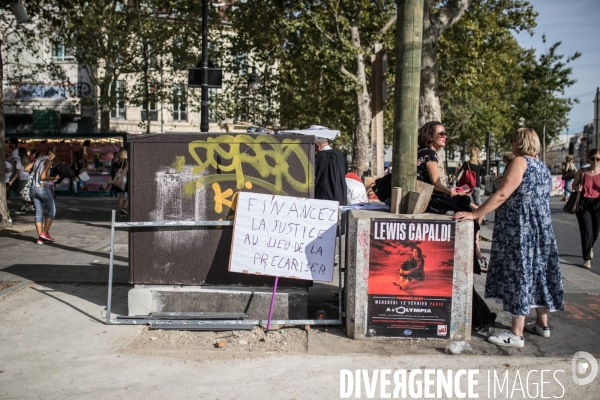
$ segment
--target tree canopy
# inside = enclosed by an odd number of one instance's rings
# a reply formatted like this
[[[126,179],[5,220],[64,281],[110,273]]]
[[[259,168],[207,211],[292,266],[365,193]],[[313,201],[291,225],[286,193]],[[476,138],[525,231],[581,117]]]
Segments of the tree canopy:
[[[462,19],[444,33],[440,40],[438,57],[440,65],[440,93],[443,121],[451,135],[448,147],[459,146],[463,141],[482,149],[486,132],[505,133],[515,129],[517,120],[515,109],[520,90],[524,82],[519,64],[523,52],[513,35],[514,31],[526,30],[531,33],[534,26],[536,14],[528,2],[509,0],[480,0],[472,2]]]
[[[391,47],[393,42],[396,2],[387,0],[375,2],[355,1],[301,1],[297,0],[265,2],[250,0],[231,8],[227,15],[234,32],[227,52],[232,61],[229,73],[236,78],[250,65],[257,66],[265,84],[261,91],[260,111],[279,117],[281,124],[287,127],[305,128],[312,124],[324,125],[343,131],[341,143],[353,149],[354,163],[357,169],[364,171],[368,169],[369,128],[371,116],[369,87],[370,59],[375,43],[384,43]],[[239,104],[240,90],[246,86],[242,77],[227,95],[227,103],[231,105]],[[225,112],[231,113],[235,105]]]
[[[87,99],[101,110],[101,131],[110,131],[110,108],[115,106],[116,100],[125,101],[146,110],[146,120],[141,123],[146,131],[150,131],[150,114],[160,112],[159,105],[172,102],[177,95],[172,86],[186,84],[187,76],[184,70],[188,67],[196,65],[200,57],[201,29],[201,4],[194,0],[130,0],[126,1],[102,0],[91,1],[75,0],[58,0],[64,14],[62,25],[57,31],[54,40],[70,44],[74,49],[74,57],[81,66],[86,68],[92,82],[99,89],[96,97]],[[130,79],[125,90],[118,92],[116,82],[126,74]]]
[[[564,89],[575,82],[570,78],[572,71],[566,64],[580,56],[578,52],[563,62],[563,56],[556,54],[560,43],[555,44],[545,53],[536,58],[534,50],[521,48],[512,33],[524,30],[533,35],[537,14],[529,2],[509,0],[480,0],[473,2],[461,20],[447,31],[441,39],[439,52],[440,72],[440,88],[443,120],[452,135],[448,147],[459,146],[463,142],[482,148],[485,141],[485,134],[489,131],[494,132],[496,149],[510,149],[510,136],[520,124],[534,128],[542,136],[544,118],[547,122],[546,139],[548,144],[559,135],[561,129],[566,126],[568,113],[574,100],[564,97]]]
[[[233,60],[229,68],[232,79],[231,90],[225,94],[221,116],[236,118],[242,115],[247,76],[243,74],[251,65],[257,66],[264,83],[257,104],[262,123],[271,122],[278,118],[285,127],[305,127],[316,123],[343,130],[340,143],[348,148],[357,145],[358,122],[367,117],[359,114],[361,85],[342,70],[341,65],[354,74],[357,70],[357,56],[364,61],[365,82],[371,82],[370,59],[373,50],[372,43],[381,42],[387,50],[388,59],[387,80],[391,87],[394,80],[395,46],[394,29],[384,29],[396,12],[395,2],[289,1],[262,2],[250,0],[231,9],[227,14],[234,34],[222,55]],[[441,102],[441,118],[453,134],[450,146],[465,142],[483,147],[486,132],[493,131],[499,147],[507,147],[507,139],[522,119],[541,134],[544,117],[549,141],[556,136],[563,125],[573,100],[562,98],[565,88],[572,83],[569,78],[571,71],[567,64],[579,55],[573,55],[564,61],[556,53],[558,46],[551,46],[547,54],[536,59],[534,51],[521,48],[513,35],[521,30],[533,33],[537,14],[529,2],[522,0],[462,0],[440,1],[427,0],[424,24],[432,31],[430,50],[439,65],[422,66],[435,72],[440,85],[434,89]],[[391,144],[393,108],[388,106],[385,111],[386,143]],[[358,26],[360,47],[353,45],[352,23]],[[353,17],[346,17],[345,12],[360,4],[363,8]],[[364,89],[370,97],[370,84]]]
[[[37,81],[37,77],[41,75],[54,81],[61,81],[63,77],[62,69],[54,63],[43,57],[45,49],[45,40],[59,23],[52,0],[39,0],[35,1],[22,1],[26,8],[29,19],[28,23],[18,24],[10,8],[10,2],[3,2],[0,11],[0,82],[15,85],[27,81]],[[0,181],[5,182],[5,125],[5,104],[11,100],[4,98],[4,88],[0,93],[0,166]],[[0,228],[8,226],[8,210],[6,202],[6,190],[0,190]]]

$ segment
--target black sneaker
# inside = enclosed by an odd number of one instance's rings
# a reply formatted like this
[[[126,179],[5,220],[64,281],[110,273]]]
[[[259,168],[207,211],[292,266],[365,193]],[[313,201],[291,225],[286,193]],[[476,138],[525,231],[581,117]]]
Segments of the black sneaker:
[[[121,214],[124,216],[129,216],[129,214],[125,209],[121,209]]]

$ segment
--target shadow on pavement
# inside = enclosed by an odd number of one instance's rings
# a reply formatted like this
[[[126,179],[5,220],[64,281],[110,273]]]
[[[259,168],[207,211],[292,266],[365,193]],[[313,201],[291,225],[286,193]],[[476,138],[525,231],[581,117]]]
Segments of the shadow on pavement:
[[[109,269],[107,265],[73,265],[51,264],[15,264],[5,268],[2,271],[39,283],[53,282],[62,283],[90,283],[106,285],[108,281]],[[113,284],[128,284],[129,278],[129,267],[121,265],[114,265]]]
[[[92,286],[88,285],[70,284],[44,284],[44,288],[39,289],[34,287],[32,289],[70,307],[84,315],[94,322],[105,324],[106,309],[108,292],[105,287]],[[128,309],[127,294],[131,286],[126,285],[113,287],[113,291],[111,305],[111,317],[113,318],[117,315],[127,315]],[[94,316],[72,304],[66,299],[62,298],[65,294],[71,296],[75,296],[81,299],[97,305],[102,306],[104,311],[102,317]]]
[[[77,253],[82,254],[80,253],[91,255],[97,257],[105,258],[108,260],[110,256],[110,252],[103,252],[86,250],[81,248],[69,246],[55,242],[53,243],[43,244],[43,246],[50,246],[54,247],[71,252]],[[29,235],[25,235],[13,233],[10,235],[11,239],[21,240],[26,242],[35,243],[36,238]],[[115,255],[114,257],[114,261],[129,262],[129,258],[127,257]]]

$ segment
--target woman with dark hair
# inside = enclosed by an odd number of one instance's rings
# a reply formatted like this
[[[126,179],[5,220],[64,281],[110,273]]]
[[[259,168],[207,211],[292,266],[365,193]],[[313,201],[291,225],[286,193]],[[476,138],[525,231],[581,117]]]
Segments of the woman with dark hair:
[[[583,268],[591,269],[591,260],[593,257],[593,247],[598,238],[600,227],[600,149],[592,149],[588,154],[589,167],[581,168],[576,174],[572,184],[573,191],[582,191],[579,202],[579,208],[576,213],[581,237],[582,254],[584,259]]]
[[[426,211],[438,214],[453,214],[459,211],[470,211],[478,207],[470,201],[469,192],[465,192],[457,193],[455,188],[449,188],[441,181],[438,168],[439,164],[437,152],[445,146],[448,135],[445,131],[444,127],[439,121],[432,121],[423,125],[418,132],[418,142],[419,146],[417,164],[417,179],[434,186],[434,191],[432,194],[428,207]],[[487,266],[487,262],[480,251],[479,238],[480,225],[483,217],[474,222],[475,240],[474,246],[475,252],[474,272],[479,275],[482,271],[480,262],[484,261],[484,273]]]
[[[454,188],[450,189],[441,181],[438,167],[439,163],[437,152],[445,146],[448,135],[445,130],[443,125],[437,121],[432,121],[423,125],[418,132],[418,142],[419,148],[417,162],[417,179],[434,186],[434,195],[430,204],[428,211],[436,213],[440,210],[432,210],[434,199],[444,199],[440,202],[447,203],[453,203],[455,208],[469,210],[470,201],[468,196],[458,196],[455,201],[448,201],[458,195]],[[452,210],[450,206],[447,210]]]
[[[524,330],[543,337],[549,337],[548,312],[564,310],[564,293],[557,245],[553,230],[550,209],[550,192],[553,184],[549,169],[536,156],[541,148],[539,139],[535,131],[529,128],[521,128],[512,135],[512,151],[516,157],[507,168],[501,181],[500,186],[480,207],[472,212],[459,212],[454,215],[455,220],[472,220],[496,210],[491,256],[486,282],[485,297],[495,299],[503,304],[503,309],[512,315],[512,322],[510,331],[488,337],[488,341],[500,346],[524,347]],[[535,322],[525,325],[525,319],[533,307],[536,311],[537,317]]]
[[[56,156],[56,147],[49,147],[46,154],[36,159],[34,163],[29,164],[24,170],[32,173],[34,177],[31,189],[32,199],[34,203],[36,212],[35,219],[35,225],[38,235],[37,244],[42,244],[56,241],[49,233],[50,228],[55,217],[56,211],[54,198],[49,184],[53,181],[60,179],[60,176],[50,176],[48,173]],[[48,211],[44,222],[44,204],[47,207]]]

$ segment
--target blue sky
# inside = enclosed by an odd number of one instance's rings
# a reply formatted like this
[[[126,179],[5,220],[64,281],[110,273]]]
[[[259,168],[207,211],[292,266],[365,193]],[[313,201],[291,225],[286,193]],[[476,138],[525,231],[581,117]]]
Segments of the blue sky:
[[[575,104],[569,116],[569,134],[580,133],[584,125],[593,121],[594,98],[596,90],[600,85],[600,0],[528,0],[539,14],[537,18],[537,25],[533,38],[526,33],[516,35],[520,45],[526,48],[535,48],[538,54],[543,53],[545,49],[541,34],[546,34],[547,41],[546,48],[561,40],[561,45],[558,49],[558,54],[571,55],[578,51],[582,53],[581,57],[569,64],[573,70],[572,76],[578,82],[566,90],[565,97],[578,97],[581,104]],[[566,135],[566,130],[561,134]]]

